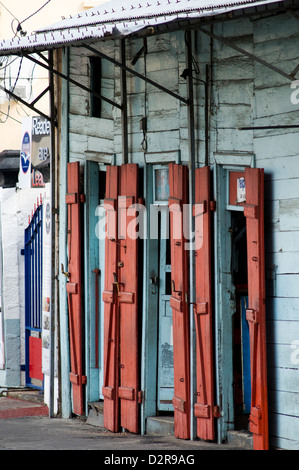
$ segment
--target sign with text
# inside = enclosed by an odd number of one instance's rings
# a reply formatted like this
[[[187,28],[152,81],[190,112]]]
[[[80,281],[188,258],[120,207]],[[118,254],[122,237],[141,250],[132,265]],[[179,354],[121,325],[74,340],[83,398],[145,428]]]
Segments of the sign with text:
[[[45,186],[45,183],[49,181],[50,170],[49,169],[50,165],[51,131],[51,127],[50,122],[44,118],[34,116],[23,119],[22,126],[22,137],[20,157],[19,187],[24,188],[29,188],[34,187],[41,188]]]

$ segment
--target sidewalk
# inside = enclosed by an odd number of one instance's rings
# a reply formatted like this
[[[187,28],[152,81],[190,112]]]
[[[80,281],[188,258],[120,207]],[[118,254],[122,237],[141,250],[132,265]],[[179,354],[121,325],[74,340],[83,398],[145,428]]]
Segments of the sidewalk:
[[[180,440],[171,435],[164,436],[156,434],[142,436],[131,434],[126,432],[113,434],[102,428],[88,424],[87,420],[79,418],[69,419],[49,418],[47,408],[37,394],[30,392],[26,396],[22,395],[20,400],[17,393],[7,397],[0,397],[0,450],[100,450],[103,458],[108,460],[102,463],[125,463],[121,461],[114,461],[125,455],[133,456],[136,451],[142,451],[143,459],[139,460],[140,464],[148,463],[155,464],[156,455],[173,453],[173,458],[178,455],[191,456],[197,456],[199,451],[204,450],[230,450],[244,450],[241,446],[229,444],[208,443],[200,441]],[[144,460],[151,458],[151,462]]]
[[[4,396],[0,397],[0,419],[17,418],[28,416],[48,416],[49,412],[48,407],[44,405],[42,397],[39,397],[38,393],[29,391],[30,392],[22,392],[20,395],[20,392],[9,392],[8,396]]]
[[[187,441],[176,439],[172,436],[147,435],[143,436],[126,433],[119,433],[115,434],[87,424],[83,419],[65,419],[49,418],[41,416],[32,416],[30,417],[0,419],[0,450],[103,450],[106,457],[126,455],[136,451],[143,451],[145,455],[173,451],[177,456],[178,452],[187,455],[197,453],[202,450],[224,451],[229,450],[244,450],[241,448],[226,444],[220,445],[198,441]]]

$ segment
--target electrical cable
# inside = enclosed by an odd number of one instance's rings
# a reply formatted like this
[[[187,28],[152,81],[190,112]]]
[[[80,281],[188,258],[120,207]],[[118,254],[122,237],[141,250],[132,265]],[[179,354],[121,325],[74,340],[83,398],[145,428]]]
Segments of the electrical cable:
[[[32,17],[40,11],[48,4],[53,0],[47,0],[40,8],[31,14],[26,18],[19,23],[19,26],[26,21]]]
[[[11,71],[9,68],[9,84],[8,89],[13,92],[14,92],[16,86],[19,78],[23,61],[23,56],[20,61],[18,72],[17,76],[13,85],[12,87],[11,84]],[[7,113],[3,113],[2,111],[0,112],[6,116],[6,117],[4,121],[0,119],[0,124],[4,124],[8,119],[8,118],[12,118],[13,119],[10,115],[11,103],[11,98],[9,95],[8,102],[8,106]],[[5,89],[6,87],[5,83],[6,79],[6,69],[5,67],[4,81]]]
[[[0,119],[0,123],[5,123],[7,120],[9,118],[15,121],[19,124],[22,124],[22,122],[16,119],[8,114],[7,114],[0,110],[0,113],[6,116],[6,117],[5,121],[1,121]]]
[[[23,30],[21,25],[32,17],[40,11],[48,4],[53,0],[47,0],[41,7],[32,13],[30,15],[20,22],[16,16],[0,1],[0,3],[14,19],[11,23],[11,28],[15,36],[19,33],[22,35],[20,36],[24,36],[28,33],[24,31]],[[14,31],[13,26],[15,19],[18,23],[16,30],[17,31]]]
[[[13,18],[17,20],[18,22],[18,20],[12,12],[0,1],[0,3],[8,12],[8,14],[9,12],[12,17],[13,15]]]

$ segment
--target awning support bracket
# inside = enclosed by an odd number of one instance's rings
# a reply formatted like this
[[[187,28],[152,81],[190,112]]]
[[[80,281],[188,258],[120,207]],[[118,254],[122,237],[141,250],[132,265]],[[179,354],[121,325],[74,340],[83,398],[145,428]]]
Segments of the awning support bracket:
[[[275,66],[269,63],[253,54],[234,44],[228,40],[205,29],[201,27],[197,28],[205,34],[209,35],[209,36],[218,41],[248,57],[260,63],[266,67],[279,74],[291,81],[293,81],[295,77],[294,76],[294,72],[297,73],[298,70],[295,69],[293,73],[289,74],[281,70]]]
[[[114,106],[118,108],[118,109],[122,109],[122,106],[115,102],[114,102],[107,98],[95,92],[89,88],[81,84],[75,80],[69,77],[49,66],[41,62],[35,58],[33,56],[24,54],[25,55],[23,56],[32,61],[38,65],[46,69],[52,73],[66,80],[91,94],[92,94],[98,98],[103,100],[107,102],[112,106]]]
[[[84,45],[85,48],[90,51],[111,62],[115,65],[118,66],[124,70],[139,78],[143,80],[164,92],[188,105],[189,104],[189,100],[179,95],[154,81],[132,69],[124,64],[112,58],[92,47],[88,45]]]
[[[51,121],[51,118],[47,115],[35,107],[34,104],[37,100],[34,101],[32,105],[32,103],[29,103],[24,100],[11,91],[4,87],[0,85],[0,89],[4,90],[5,92],[6,93],[14,99],[18,101],[29,108],[36,113],[48,120]]]

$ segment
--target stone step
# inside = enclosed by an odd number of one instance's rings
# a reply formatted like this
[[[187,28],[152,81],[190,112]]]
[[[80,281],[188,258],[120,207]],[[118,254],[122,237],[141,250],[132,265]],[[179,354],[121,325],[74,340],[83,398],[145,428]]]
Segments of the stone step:
[[[146,418],[146,434],[167,435],[174,435],[174,419],[173,415],[165,415],[161,416],[154,416]],[[247,449],[253,449],[253,441],[252,434],[248,431],[230,430],[227,435],[227,442],[232,445]],[[88,404],[89,411],[88,412],[87,424],[104,428],[103,411],[103,402],[94,402]]]
[[[248,431],[244,430],[229,430],[227,434],[227,438],[228,444],[231,444],[235,446],[239,446],[241,448],[249,449],[253,449],[253,440],[252,433]]]
[[[174,418],[175,417],[166,415],[164,416],[158,416],[148,417],[146,421],[146,434],[170,435],[174,435]]]
[[[104,427],[104,423],[103,406],[104,406],[103,402],[93,402],[88,404],[88,411],[87,424],[94,425],[92,426]]]
[[[154,416],[152,417],[148,417],[146,421],[146,434],[172,435],[174,434],[174,416]],[[88,411],[87,424],[99,427],[104,427],[103,410],[103,402],[93,402],[88,404]]]
[[[3,396],[8,396],[6,397],[14,398],[19,400],[37,403],[42,404],[44,403],[44,395],[42,391],[40,391],[32,389],[23,389],[15,390],[11,389],[4,392],[3,391]]]

